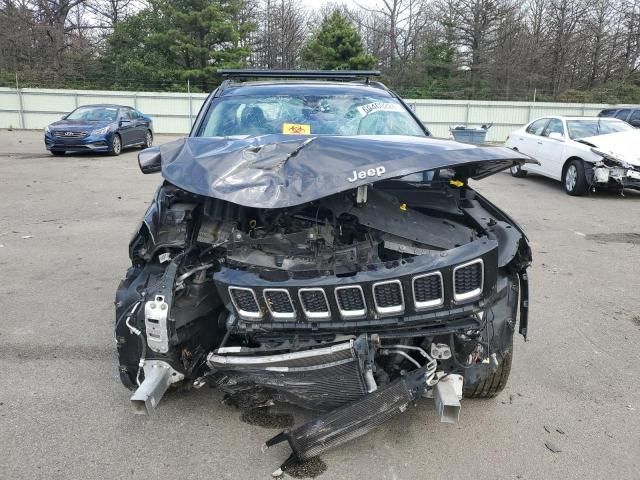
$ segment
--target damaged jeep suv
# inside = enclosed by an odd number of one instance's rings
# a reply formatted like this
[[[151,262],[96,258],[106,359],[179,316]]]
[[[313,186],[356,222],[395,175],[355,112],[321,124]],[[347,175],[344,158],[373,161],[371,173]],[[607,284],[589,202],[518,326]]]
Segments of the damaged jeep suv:
[[[205,102],[188,137],[140,152],[139,161],[143,173],[161,172],[164,179],[129,245],[132,265],[117,290],[115,330],[122,382],[134,391],[134,409],[143,413],[155,407],[169,387],[215,386],[231,401],[244,406],[266,406],[282,401],[325,413],[320,418],[282,433],[267,442],[289,441],[295,458],[303,460],[367,432],[407,408],[420,396],[433,397],[440,419],[456,422],[462,397],[491,398],[503,389],[510,373],[514,330],[527,336],[529,243],[521,229],[511,218],[469,186],[468,182],[533,160],[511,149],[468,145],[433,138],[405,102],[381,84],[368,79],[377,72],[314,72],[224,71],[228,78]],[[239,77],[288,77],[287,81],[239,81]]]

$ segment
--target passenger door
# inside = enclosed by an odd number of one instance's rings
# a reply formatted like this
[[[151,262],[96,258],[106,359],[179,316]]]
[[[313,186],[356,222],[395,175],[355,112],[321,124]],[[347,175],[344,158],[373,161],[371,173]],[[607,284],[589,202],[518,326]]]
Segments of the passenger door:
[[[131,112],[135,125],[137,142],[142,143],[145,141],[146,132],[148,128],[148,123],[144,116],[138,111],[132,108]]]
[[[127,108],[121,108],[119,114],[119,131],[121,138],[123,147],[133,144],[137,142],[136,137],[136,132],[134,123],[131,117],[131,109]]]
[[[536,159],[537,159],[540,137],[550,118],[543,118],[535,121],[528,125],[522,133],[515,134],[515,141],[513,147],[519,151]],[[540,167],[534,164],[527,164],[525,168],[527,171],[540,172]]]
[[[551,118],[547,124],[539,140],[539,146],[536,158],[541,162],[540,171],[547,176],[559,180],[561,179],[563,161],[564,143],[566,137],[564,125],[562,120],[557,118]]]

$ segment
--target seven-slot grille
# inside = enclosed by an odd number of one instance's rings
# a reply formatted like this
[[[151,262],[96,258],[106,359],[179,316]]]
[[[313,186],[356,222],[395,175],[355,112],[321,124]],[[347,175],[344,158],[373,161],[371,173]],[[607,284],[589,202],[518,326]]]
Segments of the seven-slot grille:
[[[354,286],[336,287],[335,292],[336,300],[341,316],[345,318],[359,317],[366,315],[366,305],[362,288],[358,285]]]
[[[326,295],[322,288],[307,288],[299,290],[299,298],[304,312],[307,317],[311,319],[326,318],[330,317],[330,310]]]
[[[284,289],[265,289],[263,293],[267,306],[271,314],[275,318],[295,318],[295,312],[288,290]]]
[[[481,294],[483,285],[483,263],[481,259],[479,259],[457,266],[454,270],[454,299],[457,301],[467,300]]]
[[[375,282],[366,294],[361,285],[338,286],[332,289],[319,287],[297,289],[297,299],[295,289],[277,288],[266,288],[261,291],[246,287],[229,286],[228,289],[232,302],[240,317],[246,320],[260,320],[267,311],[274,320],[297,320],[300,309],[308,320],[317,320],[328,319],[338,314],[344,319],[366,318],[368,309],[367,300],[373,298],[373,307],[379,316],[402,314],[405,310],[405,295],[402,282],[398,279]],[[409,298],[415,310],[420,310],[438,307],[445,304],[445,292],[442,272],[437,271],[416,275],[411,278]],[[454,267],[452,275],[453,293],[452,300],[456,302],[471,301],[482,294],[484,283],[484,265],[481,258]],[[335,300],[329,302],[327,295],[332,293]],[[338,312],[331,312],[337,307]],[[259,302],[257,295],[261,297]]]
[[[435,272],[414,277],[412,281],[414,303],[417,309],[439,306],[444,303],[443,284],[441,272]]]
[[[83,138],[89,135],[85,132],[69,131],[54,131],[54,136],[58,138]]]
[[[388,281],[378,282],[373,285],[374,300],[378,313],[383,314],[399,313],[404,311],[404,299],[401,282],[398,280],[390,280]]]

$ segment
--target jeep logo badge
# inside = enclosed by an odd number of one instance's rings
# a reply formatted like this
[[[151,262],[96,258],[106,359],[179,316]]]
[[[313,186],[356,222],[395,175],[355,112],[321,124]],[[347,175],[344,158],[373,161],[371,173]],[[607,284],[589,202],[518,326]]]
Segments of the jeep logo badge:
[[[359,179],[365,179],[368,177],[375,177],[375,176],[379,177],[383,175],[386,171],[385,166],[378,166],[378,167],[365,170],[356,171],[355,169],[352,173],[352,176],[347,179],[348,181],[352,183]]]

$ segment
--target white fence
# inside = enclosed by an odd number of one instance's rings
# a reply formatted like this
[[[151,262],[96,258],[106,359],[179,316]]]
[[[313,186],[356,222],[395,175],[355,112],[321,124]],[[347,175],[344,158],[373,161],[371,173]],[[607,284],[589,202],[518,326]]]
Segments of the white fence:
[[[187,133],[207,94],[129,92],[107,91],[32,89],[20,89],[0,88],[0,128],[41,129],[80,105],[100,103],[112,103],[132,106],[153,118],[155,131],[159,133]],[[595,116],[600,110],[609,106],[605,104],[580,104],[558,103],[447,100],[422,100],[406,100],[415,110],[420,119],[426,124],[436,137],[448,137],[450,127],[461,124],[471,126],[491,124],[488,141],[503,141],[510,132],[537,117],[548,115],[578,115]]]

